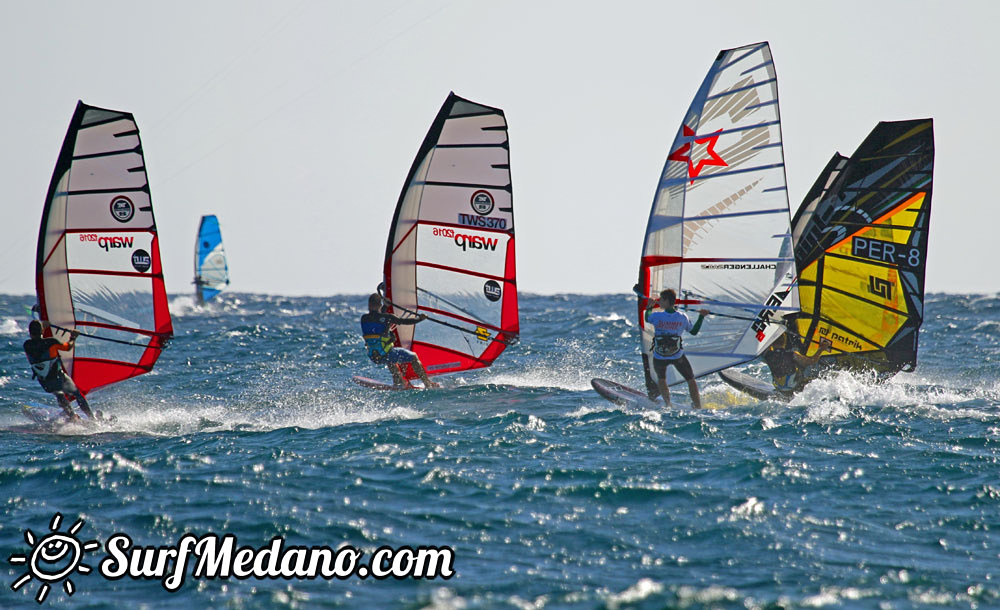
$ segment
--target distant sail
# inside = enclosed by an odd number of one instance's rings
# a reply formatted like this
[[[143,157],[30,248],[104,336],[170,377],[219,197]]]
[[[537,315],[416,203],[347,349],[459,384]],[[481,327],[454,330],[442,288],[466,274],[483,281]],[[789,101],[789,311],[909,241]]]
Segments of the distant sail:
[[[704,307],[717,314],[706,320],[698,336],[684,335],[684,350],[697,377],[756,358],[784,329],[769,322],[774,316],[798,310],[785,175],[776,76],[768,43],[761,43],[720,52],[694,99],[675,138],[660,179],[647,226],[639,272],[639,285],[644,295],[656,298],[662,289],[675,288],[679,304],[694,320],[694,311]],[[650,364],[653,329],[643,321],[644,299],[638,305],[647,388],[652,397],[657,393]],[[671,366],[668,370],[668,385],[683,380]]]
[[[229,275],[227,261],[222,241],[219,223],[215,215],[206,215],[201,218],[195,246],[195,282],[198,302],[203,304],[216,296],[229,285]]]
[[[849,160],[837,154],[827,166],[794,219],[796,260],[800,275],[799,286],[802,314],[796,319],[797,332],[812,344],[824,337],[833,341],[833,355],[823,356],[822,361],[848,367],[867,368],[890,374],[916,367],[918,331],[923,319],[924,285],[931,203],[934,150],[932,119],[879,123]]]
[[[393,302],[396,315],[423,313],[440,322],[426,321],[418,324],[397,327],[398,345],[416,352],[430,375],[487,367],[519,336],[519,322],[515,267],[514,227],[507,127],[503,111],[463,99],[451,93],[442,106],[416,156],[399,199],[389,234],[384,265],[386,296]]]
[[[36,260],[36,287],[41,319],[49,321],[58,339],[67,340],[70,329],[82,332],[72,352],[62,352],[63,365],[83,393],[150,371],[173,332],[162,273],[157,234],[138,129],[130,113],[91,107],[79,102],[70,124],[50,184],[41,223]]]

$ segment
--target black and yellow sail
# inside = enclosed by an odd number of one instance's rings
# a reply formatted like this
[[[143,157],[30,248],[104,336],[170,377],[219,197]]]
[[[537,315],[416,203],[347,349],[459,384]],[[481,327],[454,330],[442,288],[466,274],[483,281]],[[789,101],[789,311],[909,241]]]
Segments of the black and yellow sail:
[[[916,367],[919,328],[923,319],[924,284],[931,204],[934,149],[932,119],[879,123],[850,158],[835,154],[811,189],[792,221],[801,311],[791,325],[812,355],[822,337],[832,340],[832,353],[821,358],[825,364],[840,368],[867,369],[887,375]]]

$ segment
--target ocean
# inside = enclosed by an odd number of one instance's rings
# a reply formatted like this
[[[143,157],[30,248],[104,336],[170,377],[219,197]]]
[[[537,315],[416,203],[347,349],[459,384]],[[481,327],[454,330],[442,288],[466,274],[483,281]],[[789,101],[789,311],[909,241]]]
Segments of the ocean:
[[[22,350],[33,297],[0,295],[0,560],[7,563],[0,607],[159,608],[629,608],[1000,607],[1000,295],[929,295],[916,370],[878,386],[863,376],[840,374],[815,381],[790,404],[763,402],[741,395],[714,376],[698,380],[708,409],[692,412],[685,388],[674,388],[674,409],[621,408],[602,399],[589,387],[592,376],[642,386],[633,296],[521,295],[521,342],[501,356],[490,370],[445,378],[443,389],[388,393],[362,388],[349,381],[356,373],[389,381],[388,371],[368,363],[357,322],[366,307],[366,296],[290,297],[226,293],[203,309],[185,295],[170,299],[176,336],[152,373],[91,393],[91,404],[118,419],[99,431],[70,425],[56,433],[33,429],[20,412],[24,402],[50,400],[30,377]],[[98,569],[110,539],[123,532],[138,547],[175,547],[183,536],[234,535],[240,547],[266,548],[277,535],[286,546],[351,546],[370,555],[381,547],[448,547],[454,552],[451,578],[196,578],[193,574],[174,592],[159,577],[107,579]],[[31,569],[22,561],[46,533],[70,531],[81,543],[93,541],[68,576]],[[34,600],[45,583],[52,585],[41,605]]]

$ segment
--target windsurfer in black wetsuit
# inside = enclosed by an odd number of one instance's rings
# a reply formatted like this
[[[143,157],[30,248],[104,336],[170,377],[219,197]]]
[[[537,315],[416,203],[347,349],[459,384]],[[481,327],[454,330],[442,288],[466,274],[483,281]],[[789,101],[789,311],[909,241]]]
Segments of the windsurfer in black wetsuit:
[[[374,363],[388,365],[396,386],[405,386],[406,382],[401,371],[401,366],[409,363],[427,388],[440,386],[436,383],[431,381],[419,358],[415,352],[395,346],[395,339],[392,333],[392,325],[413,325],[427,318],[422,314],[413,318],[401,318],[384,312],[381,294],[373,293],[369,298],[369,312],[361,316],[360,322],[369,357]]]
[[[60,406],[65,412],[69,421],[79,421],[79,417],[74,413],[70,403],[71,398],[76,400],[81,410],[89,419],[94,419],[94,415],[86,399],[69,376],[65,372],[58,352],[72,350],[79,331],[71,331],[69,342],[62,343],[53,337],[43,337],[43,332],[48,325],[33,319],[29,325],[30,339],[24,342],[23,347],[34,376],[45,390],[55,395]]]
[[[762,357],[770,369],[775,389],[781,393],[788,394],[800,391],[811,378],[805,374],[805,369],[816,364],[819,360],[823,352],[831,350],[832,343],[828,338],[822,338],[819,342],[819,348],[813,356],[806,356],[798,351],[798,346],[793,343],[787,331],[774,341]]]

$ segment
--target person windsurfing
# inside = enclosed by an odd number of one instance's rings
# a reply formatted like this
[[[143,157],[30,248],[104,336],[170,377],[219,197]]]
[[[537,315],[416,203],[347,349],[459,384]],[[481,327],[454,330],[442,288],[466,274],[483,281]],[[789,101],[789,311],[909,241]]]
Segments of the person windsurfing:
[[[401,318],[385,312],[381,295],[373,292],[369,298],[368,304],[369,312],[361,316],[360,322],[369,358],[375,363],[388,365],[396,387],[408,385],[400,368],[408,363],[427,388],[440,386],[436,383],[431,381],[417,354],[410,350],[395,346],[395,339],[392,333],[392,325],[411,325],[425,320],[428,316],[421,314],[412,318]]]
[[[59,352],[73,350],[79,331],[71,330],[69,342],[63,343],[51,336],[43,338],[43,332],[48,330],[48,324],[33,319],[29,325],[29,339],[24,342],[23,347],[32,371],[33,378],[37,379],[44,390],[55,395],[60,406],[64,410],[69,421],[80,421],[79,417],[73,410],[69,400],[76,399],[80,409],[92,421],[95,416],[83,394],[66,372],[60,359]]]
[[[676,293],[673,289],[666,289],[660,292],[659,300],[648,299],[644,319],[654,327],[654,332],[652,352],[653,358],[653,367],[657,377],[657,385],[667,407],[671,405],[666,378],[667,365],[673,365],[681,376],[687,381],[692,402],[694,408],[701,408],[700,394],[691,365],[683,351],[682,334],[685,330],[695,336],[699,331],[706,315],[710,313],[708,309],[700,309],[697,321],[693,325],[686,314],[675,309]],[[662,311],[652,311],[658,305]],[[633,289],[638,291],[638,285]]]
[[[826,338],[820,338],[819,343],[819,348],[813,356],[807,356],[799,351],[799,346],[791,340],[789,332],[784,332],[776,339],[761,357],[769,367],[774,385],[776,390],[783,393],[794,393],[802,390],[805,385],[814,377],[807,374],[807,369],[817,364],[823,352],[831,350],[832,342]]]

